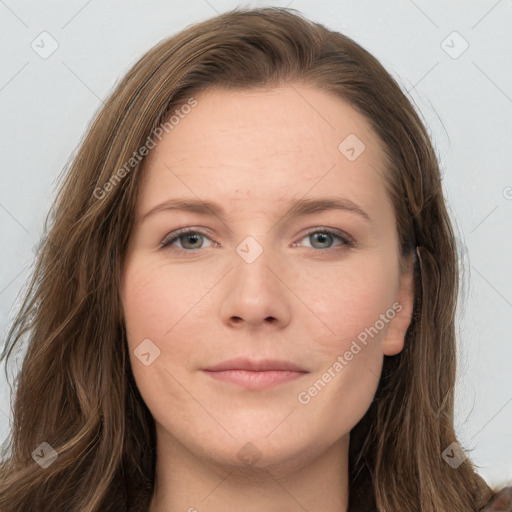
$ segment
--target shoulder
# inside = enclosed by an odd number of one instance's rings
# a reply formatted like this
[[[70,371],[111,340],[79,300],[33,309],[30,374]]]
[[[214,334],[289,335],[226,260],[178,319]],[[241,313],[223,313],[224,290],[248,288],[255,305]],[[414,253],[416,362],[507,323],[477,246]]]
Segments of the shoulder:
[[[481,512],[512,512],[512,486],[508,486],[503,488],[495,493]]]

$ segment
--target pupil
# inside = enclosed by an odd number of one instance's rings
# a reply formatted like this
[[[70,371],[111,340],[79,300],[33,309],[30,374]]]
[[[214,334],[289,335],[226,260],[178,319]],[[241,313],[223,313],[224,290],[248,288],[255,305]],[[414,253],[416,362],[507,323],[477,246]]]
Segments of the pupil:
[[[199,237],[199,235],[195,234],[188,234],[190,235],[186,235],[186,239],[189,241],[193,239],[196,239],[196,243],[198,241]],[[194,242],[192,240],[192,246]]]
[[[316,236],[320,238],[320,243],[326,243],[324,242],[329,241],[325,239],[331,236],[325,233],[317,233],[317,234],[313,236]]]

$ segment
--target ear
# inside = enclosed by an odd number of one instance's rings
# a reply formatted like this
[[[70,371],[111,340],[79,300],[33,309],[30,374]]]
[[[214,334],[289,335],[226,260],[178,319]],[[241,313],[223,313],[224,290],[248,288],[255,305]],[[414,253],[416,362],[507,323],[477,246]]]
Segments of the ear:
[[[399,288],[396,300],[396,315],[389,323],[386,337],[382,343],[382,351],[384,355],[392,356],[397,354],[403,350],[406,332],[411,323],[414,301],[414,269],[415,253],[406,262],[406,270],[401,272]]]

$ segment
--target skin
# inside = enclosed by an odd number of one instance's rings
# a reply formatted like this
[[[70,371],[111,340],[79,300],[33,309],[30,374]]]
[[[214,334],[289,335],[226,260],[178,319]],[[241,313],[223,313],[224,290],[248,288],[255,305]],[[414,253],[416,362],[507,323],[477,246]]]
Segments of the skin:
[[[346,512],[348,501],[348,453],[350,432],[367,411],[377,388],[384,355],[395,355],[403,349],[405,332],[410,324],[413,301],[412,268],[400,274],[398,240],[392,205],[383,186],[383,154],[378,139],[365,119],[337,96],[296,83],[285,87],[234,92],[211,89],[194,96],[198,103],[148,155],[145,180],[137,207],[138,220],[131,239],[124,275],[122,295],[132,370],[138,387],[157,424],[157,478],[150,512],[171,511],[234,512],[322,510],[326,512]],[[213,379],[202,369],[237,356],[288,360],[308,370],[299,378],[261,391]],[[334,196],[348,198],[369,214],[370,220],[348,210],[329,210],[288,218],[284,214],[293,199]],[[216,202],[225,210],[225,217],[167,209],[141,218],[156,205],[179,196]],[[332,365],[347,352],[364,329],[374,325],[390,309],[395,313],[373,337],[337,372]],[[351,133],[365,143],[365,150],[352,162],[337,147]],[[160,350],[160,355],[146,367],[133,352],[147,338]],[[263,251],[250,263],[235,249],[249,236],[253,236]],[[182,236],[164,249],[159,246],[168,234],[186,226],[207,230],[204,235]],[[339,230],[355,239],[356,247],[346,246],[341,239],[305,232],[310,228]],[[297,396],[323,377],[325,386],[303,404]],[[401,305],[399,313],[391,308],[394,303]],[[331,379],[322,376],[331,368]]]

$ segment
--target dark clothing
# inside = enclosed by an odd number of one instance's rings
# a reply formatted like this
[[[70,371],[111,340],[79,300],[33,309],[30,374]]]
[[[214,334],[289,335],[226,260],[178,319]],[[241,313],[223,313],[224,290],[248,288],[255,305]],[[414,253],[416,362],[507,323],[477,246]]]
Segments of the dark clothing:
[[[512,512],[512,486],[509,486],[502,489],[491,498],[483,512]]]

